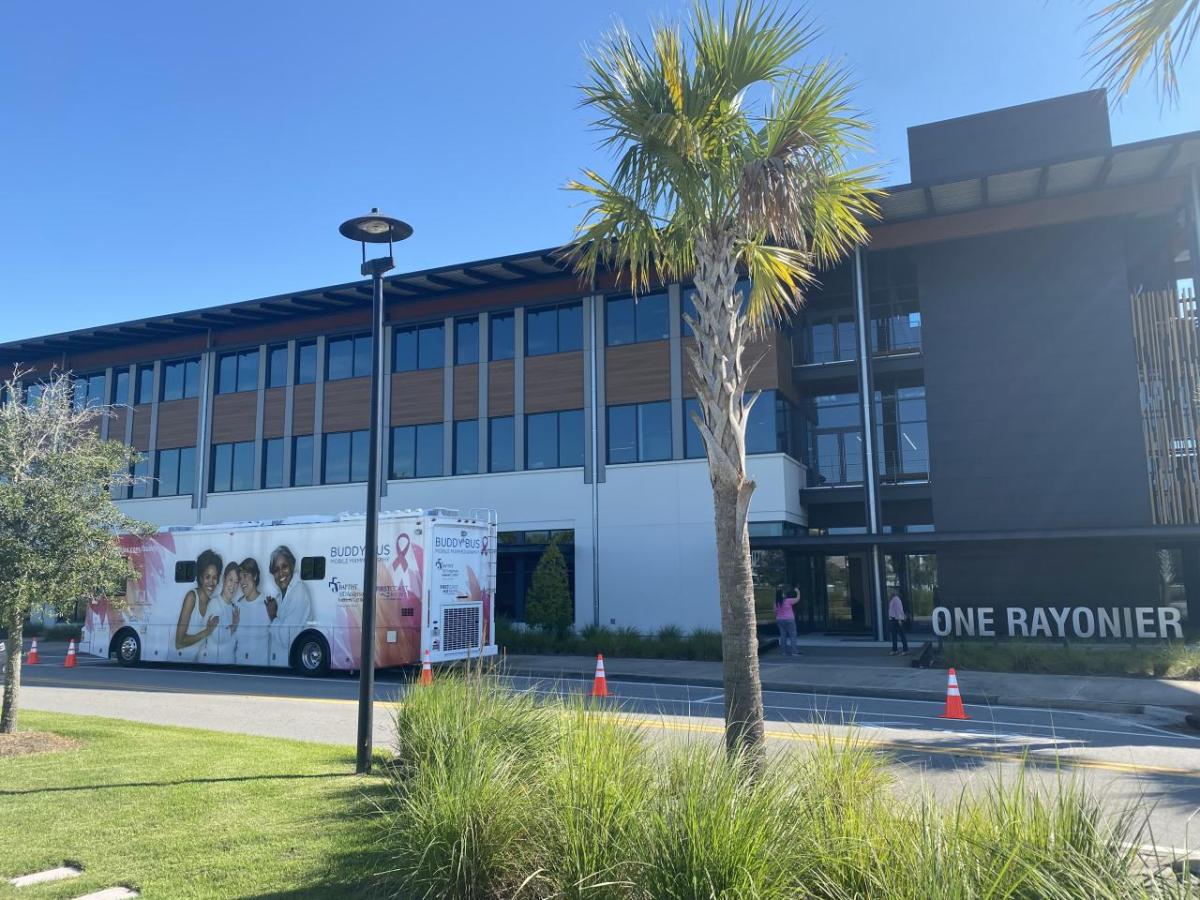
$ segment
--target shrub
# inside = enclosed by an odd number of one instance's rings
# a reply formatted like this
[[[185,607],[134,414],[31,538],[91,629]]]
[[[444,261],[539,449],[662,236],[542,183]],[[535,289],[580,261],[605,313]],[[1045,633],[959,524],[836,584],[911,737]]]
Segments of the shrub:
[[[588,625],[577,634],[570,632],[556,634],[540,629],[517,630],[509,621],[500,618],[497,623],[497,643],[505,652],[512,653],[593,655],[599,653],[614,657],[675,658],[682,659],[721,660],[721,632],[699,629],[685,636],[678,627],[668,626],[653,635],[643,634],[632,628],[611,629],[602,626]]]
[[[1200,678],[1200,647],[1175,642],[1156,645],[1119,647],[1075,643],[1059,644],[948,642],[943,646],[946,664],[957,668],[1042,674],[1122,675],[1192,679]]]
[[[529,624],[543,627],[561,635],[566,633],[574,622],[574,605],[569,582],[566,561],[558,547],[557,541],[553,539],[542,555],[533,574],[532,583],[526,603],[526,619]]]

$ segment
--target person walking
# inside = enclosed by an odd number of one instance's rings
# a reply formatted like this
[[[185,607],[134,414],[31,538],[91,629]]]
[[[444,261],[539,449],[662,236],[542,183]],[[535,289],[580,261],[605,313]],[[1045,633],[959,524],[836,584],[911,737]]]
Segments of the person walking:
[[[909,650],[905,628],[906,622],[906,615],[904,606],[898,590],[894,590],[889,601],[888,615],[892,646],[891,655],[898,655],[898,642],[902,642],[904,656],[908,654]]]
[[[777,592],[775,603],[776,620],[779,631],[780,649],[786,655],[798,655],[798,648],[797,627],[794,612],[794,606],[799,602],[800,596],[798,587],[794,587],[792,595],[784,597],[781,591]]]

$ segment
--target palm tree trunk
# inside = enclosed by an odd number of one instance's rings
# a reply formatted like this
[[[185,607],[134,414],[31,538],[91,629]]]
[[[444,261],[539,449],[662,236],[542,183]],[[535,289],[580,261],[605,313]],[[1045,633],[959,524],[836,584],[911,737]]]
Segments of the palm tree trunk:
[[[752,402],[744,400],[750,370],[744,368],[741,359],[748,335],[734,290],[737,278],[732,237],[724,232],[696,242],[696,319],[690,322],[697,343],[689,353],[701,414],[695,422],[705,443],[714,498],[718,579],[721,612],[726,746],[730,753],[741,753],[753,773],[759,770],[763,761],[764,725],[750,551],[747,519],[755,484],[746,471],[745,428]]]
[[[16,729],[22,657],[23,637],[23,622],[18,618],[9,630],[7,639],[8,649],[4,670],[3,702],[0,713],[0,734],[13,733]]]

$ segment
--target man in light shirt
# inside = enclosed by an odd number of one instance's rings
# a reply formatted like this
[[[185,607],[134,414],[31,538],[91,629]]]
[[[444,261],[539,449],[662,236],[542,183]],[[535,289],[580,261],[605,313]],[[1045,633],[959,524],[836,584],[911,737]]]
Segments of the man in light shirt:
[[[890,599],[888,609],[889,628],[891,636],[892,646],[891,656],[898,655],[898,642],[902,642],[904,655],[908,655],[909,649],[905,630],[906,618],[905,609],[898,590],[894,590]]]

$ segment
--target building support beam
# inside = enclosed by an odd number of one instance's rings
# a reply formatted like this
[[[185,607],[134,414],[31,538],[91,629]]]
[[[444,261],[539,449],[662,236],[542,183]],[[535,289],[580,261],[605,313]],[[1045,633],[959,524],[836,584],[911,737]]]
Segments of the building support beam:
[[[524,371],[525,367],[525,306],[517,306],[513,313],[514,347],[513,359],[514,365],[513,427],[514,433],[514,471],[521,471],[525,469]]]

